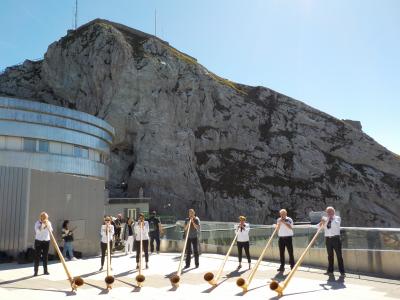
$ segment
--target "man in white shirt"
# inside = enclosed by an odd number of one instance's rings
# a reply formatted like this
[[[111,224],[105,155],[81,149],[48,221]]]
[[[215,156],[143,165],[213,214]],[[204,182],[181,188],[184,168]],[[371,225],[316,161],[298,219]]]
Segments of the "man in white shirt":
[[[49,230],[53,231],[51,223],[48,219],[48,214],[45,212],[41,212],[39,219],[34,225],[35,233],[35,239],[34,246],[35,250],[34,263],[34,276],[38,276],[38,271],[40,259],[42,255],[44,274],[49,275],[48,268],[47,270],[48,255],[50,240],[50,235]]]
[[[136,268],[139,269],[140,249],[140,242],[142,239],[143,246],[143,250],[145,255],[146,269],[148,268],[149,257],[148,253],[149,239],[149,222],[144,220],[144,214],[140,213],[138,216],[138,220],[139,221],[135,222],[134,228],[135,236],[136,257],[136,261],[137,265]]]
[[[278,232],[279,239],[278,246],[279,244],[280,262],[280,266],[276,271],[282,272],[284,271],[285,261],[285,246],[287,250],[289,255],[289,262],[291,269],[293,269],[295,262],[294,260],[292,238],[293,236],[293,220],[287,216],[287,212],[285,209],[281,209],[279,213],[280,213],[280,218],[277,219],[277,226],[279,227]]]
[[[338,265],[341,276],[345,276],[345,272],[342,254],[342,248],[340,236],[340,228],[341,218],[335,214],[335,209],[330,206],[326,208],[327,217],[323,217],[320,222],[319,226],[324,226],[325,239],[326,243],[326,247],[328,255],[328,271],[324,274],[329,275],[333,274],[334,266],[334,251],[336,252],[336,256],[338,261]]]
[[[240,223],[239,224],[235,226],[235,230],[239,230],[237,239],[238,255],[239,262],[238,269],[239,269],[243,266],[241,265],[242,259],[242,252],[243,248],[244,248],[249,265],[249,270],[251,267],[251,260],[249,248],[249,234],[250,228],[249,223],[245,223],[246,219],[246,217],[244,216],[240,216],[239,219]]]
[[[101,235],[101,240],[100,244],[101,248],[101,266],[99,270],[100,272],[101,270],[102,272],[105,259],[105,256],[107,248],[107,243],[109,243],[110,253],[110,266],[111,264],[111,253],[113,236],[115,232],[114,227],[111,223],[111,217],[107,216],[104,219],[104,223],[101,227],[100,233]],[[108,240],[107,237],[107,230],[108,232]]]

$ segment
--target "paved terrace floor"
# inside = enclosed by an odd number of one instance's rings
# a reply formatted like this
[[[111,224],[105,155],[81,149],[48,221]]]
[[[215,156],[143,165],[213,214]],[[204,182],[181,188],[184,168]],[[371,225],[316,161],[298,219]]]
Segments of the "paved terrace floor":
[[[50,275],[33,277],[33,265],[0,264],[0,299],[8,300],[17,299],[52,299],[120,299],[137,298],[162,300],[169,299],[183,299],[187,300],[208,299],[278,299],[277,294],[269,289],[269,283],[273,277],[283,281],[284,277],[277,277],[276,264],[265,262],[261,264],[257,273],[246,294],[235,284],[237,277],[241,275],[246,278],[249,272],[247,269],[235,270],[237,266],[237,258],[232,257],[227,261],[224,274],[218,286],[213,289],[203,278],[204,273],[211,271],[215,274],[224,257],[220,255],[204,254],[200,255],[200,265],[199,269],[191,268],[185,271],[181,278],[181,282],[179,288],[172,288],[168,277],[177,270],[180,254],[176,253],[164,253],[150,256],[149,268],[142,273],[147,277],[142,288],[136,287],[135,275],[137,275],[134,256],[117,254],[112,259],[113,274],[115,278],[112,290],[106,291],[104,279],[106,275],[105,271],[99,272],[100,258],[96,257],[74,261],[66,262],[73,276],[81,275],[86,282],[76,293],[72,293],[62,266],[59,262],[54,262],[49,265]],[[284,299],[316,299],[321,300],[336,299],[400,299],[400,280],[391,280],[348,274],[342,281],[336,272],[334,278],[323,275],[323,270],[304,268],[300,267],[284,292]],[[41,266],[38,274],[42,274]]]

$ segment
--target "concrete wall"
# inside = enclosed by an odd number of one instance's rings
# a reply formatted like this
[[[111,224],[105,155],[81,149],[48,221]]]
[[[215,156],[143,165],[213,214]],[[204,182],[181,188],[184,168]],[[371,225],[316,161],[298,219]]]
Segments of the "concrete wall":
[[[72,227],[77,226],[74,236],[74,246],[75,250],[82,251],[84,255],[94,255],[100,253],[100,228],[102,221],[104,210],[105,193],[104,186],[104,181],[91,178],[69,175],[58,173],[51,173],[32,170],[30,188],[29,230],[28,246],[33,245],[34,239],[34,234],[33,225],[38,218],[41,211],[45,211],[49,214],[49,218],[53,225],[55,236],[61,246],[61,228],[63,220],[67,219],[71,221]]]
[[[0,166],[0,250],[6,251],[14,254],[19,250],[26,249],[27,245],[28,207],[28,193],[30,177],[30,172],[26,169]]]

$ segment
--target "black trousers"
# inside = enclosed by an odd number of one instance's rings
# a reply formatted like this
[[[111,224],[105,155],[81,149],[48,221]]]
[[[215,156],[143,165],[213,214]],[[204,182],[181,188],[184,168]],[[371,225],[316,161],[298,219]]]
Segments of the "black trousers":
[[[34,273],[37,274],[39,266],[40,258],[42,255],[44,273],[47,273],[48,255],[50,241],[43,241],[35,240],[34,245],[35,250],[34,255]]]
[[[156,243],[156,251],[159,252],[160,250],[160,235],[158,230],[156,231],[152,231],[149,233],[150,237],[150,251],[153,252],[154,252],[154,240]]]
[[[245,242],[239,242],[238,240],[237,245],[238,251],[238,255],[239,263],[241,263],[242,259],[242,252],[243,248],[244,248],[248,262],[251,263],[250,253],[249,248],[249,241]]]
[[[101,267],[103,267],[105,259],[106,252],[107,248],[107,243],[100,242],[102,243],[100,243],[101,249]],[[109,242],[110,246],[110,253],[112,249],[112,241]],[[111,264],[111,252],[110,254],[110,266]]]
[[[190,266],[192,250],[192,246],[194,255],[195,263],[196,266],[199,266],[199,260],[198,243],[198,239],[197,237],[195,238],[188,238],[186,249],[186,266]]]
[[[343,273],[345,272],[342,254],[342,247],[341,243],[340,236],[334,236],[332,237],[327,237],[325,238],[326,242],[326,247],[328,255],[328,272],[333,272],[334,268],[334,251],[335,251],[338,262],[339,271]]]
[[[146,264],[149,260],[148,251],[149,240],[143,240],[143,250],[145,254],[145,258]],[[136,263],[139,263],[140,253],[140,241],[135,240],[136,256]]]
[[[283,268],[284,268],[285,264],[285,246],[287,250],[289,255],[289,264],[292,269],[295,264],[293,252],[293,250],[292,237],[290,236],[287,237],[279,237],[278,246],[279,244],[280,262],[280,267]]]

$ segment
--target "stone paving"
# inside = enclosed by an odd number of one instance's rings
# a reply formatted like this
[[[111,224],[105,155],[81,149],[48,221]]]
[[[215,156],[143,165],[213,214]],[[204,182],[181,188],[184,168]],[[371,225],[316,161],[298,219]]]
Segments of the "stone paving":
[[[273,263],[262,262],[248,292],[244,294],[235,283],[239,275],[247,278],[249,271],[244,268],[237,272],[237,258],[231,257],[227,262],[220,283],[217,287],[213,287],[203,280],[204,273],[217,271],[224,257],[220,255],[204,254],[200,255],[200,267],[186,269],[181,277],[181,282],[179,288],[172,288],[168,277],[176,272],[180,257],[180,253],[163,253],[150,256],[149,269],[144,269],[143,274],[147,277],[142,288],[137,287],[135,279],[137,272],[134,268],[136,264],[133,255],[114,254],[112,261],[113,273],[115,281],[111,290],[107,291],[105,281],[106,271],[99,272],[100,258],[96,257],[66,262],[73,276],[81,276],[86,282],[76,293],[72,293],[64,271],[60,262],[54,262],[49,265],[50,275],[41,275],[33,278],[33,265],[0,264],[0,299],[4,300],[21,299],[49,299],[53,300],[70,298],[68,299],[122,299],[142,297],[159,300],[170,299],[208,299],[278,299],[277,294],[269,289],[269,283],[273,277],[282,282],[288,271],[279,277],[276,271],[277,265]],[[324,274],[322,270],[301,267],[295,275],[284,292],[283,299],[352,299],[357,298],[365,300],[370,299],[400,299],[400,280],[392,280],[349,274],[343,279],[336,274],[330,278]],[[38,274],[42,273],[41,266]],[[247,267],[247,263],[242,266]]]

